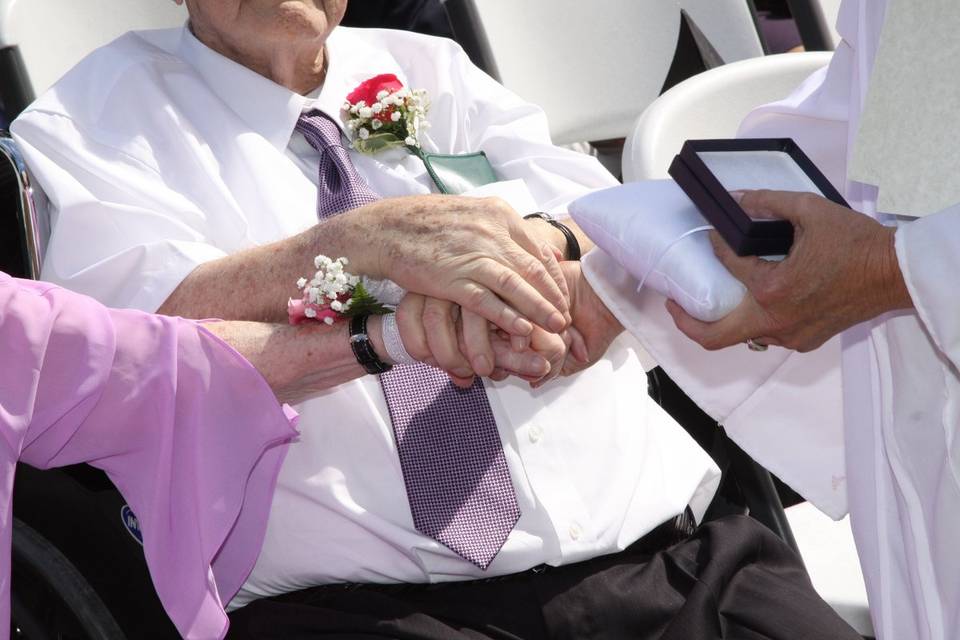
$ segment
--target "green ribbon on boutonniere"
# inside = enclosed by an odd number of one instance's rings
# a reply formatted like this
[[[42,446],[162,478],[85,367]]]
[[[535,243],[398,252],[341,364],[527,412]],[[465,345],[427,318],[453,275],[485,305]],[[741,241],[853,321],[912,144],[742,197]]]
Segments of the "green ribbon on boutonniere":
[[[409,90],[392,74],[381,74],[362,83],[348,95],[342,109],[342,115],[351,139],[351,146],[359,152],[370,155],[392,148],[404,147],[423,162],[429,175],[440,192],[445,194],[458,195],[478,187],[499,181],[484,151],[462,154],[437,154],[423,151],[419,141],[419,133],[430,126],[425,117],[430,106],[424,90]]]

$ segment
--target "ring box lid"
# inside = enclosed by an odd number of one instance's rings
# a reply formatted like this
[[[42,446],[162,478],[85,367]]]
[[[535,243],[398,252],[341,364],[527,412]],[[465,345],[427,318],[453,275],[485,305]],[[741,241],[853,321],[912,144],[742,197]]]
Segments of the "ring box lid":
[[[793,240],[793,227],[788,221],[751,218],[730,195],[731,191],[758,189],[814,192],[844,206],[848,206],[840,194],[791,138],[772,139],[687,140],[671,165],[669,173],[706,218],[738,255],[782,255],[788,252]]]

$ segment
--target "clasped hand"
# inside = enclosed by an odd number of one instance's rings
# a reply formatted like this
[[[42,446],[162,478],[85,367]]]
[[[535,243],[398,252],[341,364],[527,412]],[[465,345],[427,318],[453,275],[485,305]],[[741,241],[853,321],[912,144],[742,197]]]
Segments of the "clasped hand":
[[[490,323],[485,318],[450,301],[416,294],[408,294],[397,310],[397,321],[405,347],[412,357],[445,370],[458,386],[470,386],[475,375],[500,380],[512,375],[527,381],[535,388],[560,375],[569,375],[590,366],[604,354],[612,341],[622,332],[623,327],[608,310],[583,277],[579,262],[563,262],[558,264],[563,277],[560,285],[569,306],[572,323],[556,334],[536,325],[527,337],[511,336]]]
[[[528,224],[504,201],[494,198],[431,195],[384,199],[323,223],[325,240],[333,250],[350,257],[353,271],[378,279],[389,278],[408,291],[430,297],[446,299],[494,324],[512,336],[530,336],[535,324],[559,333],[571,322],[568,301],[561,287],[563,281],[556,256],[530,233]]]

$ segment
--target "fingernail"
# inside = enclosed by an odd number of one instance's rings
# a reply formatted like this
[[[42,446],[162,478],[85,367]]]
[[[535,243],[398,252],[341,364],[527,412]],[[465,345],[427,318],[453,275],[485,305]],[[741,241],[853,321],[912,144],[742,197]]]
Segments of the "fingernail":
[[[566,328],[567,322],[563,314],[556,312],[550,315],[548,322],[548,328],[555,332],[559,332]]]
[[[728,193],[734,200],[739,205],[745,192],[737,190],[739,191],[732,191]]]
[[[484,355],[479,355],[475,357],[473,362],[474,370],[482,375],[488,375],[492,370],[491,364],[488,358]]]
[[[546,360],[542,358],[535,358],[531,361],[531,365],[530,369],[542,375],[546,375],[550,370],[550,363]]]
[[[533,332],[533,327],[532,323],[524,318],[518,318],[514,321],[513,328],[514,329],[513,333],[524,336],[528,335]]]
[[[578,361],[583,364],[587,364],[589,361],[589,355],[584,345],[577,343],[579,344],[574,345],[573,354]]]
[[[474,375],[474,371],[470,369],[466,368],[457,368],[452,371],[457,377],[465,379],[470,378]]]

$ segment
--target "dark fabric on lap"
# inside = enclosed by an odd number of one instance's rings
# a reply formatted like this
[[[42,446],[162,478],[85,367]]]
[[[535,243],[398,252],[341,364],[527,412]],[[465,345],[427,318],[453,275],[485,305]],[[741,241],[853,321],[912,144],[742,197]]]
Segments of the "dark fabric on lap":
[[[530,571],[496,579],[428,585],[355,585],[318,587],[255,602],[231,614],[231,639],[259,638],[364,640],[378,638],[421,640],[616,640],[627,639],[690,640],[719,638],[737,640],[860,640],[858,636],[815,594],[800,560],[789,547],[751,518],[735,516],[702,525],[692,537],[652,556],[635,546],[623,552],[540,572]]]

